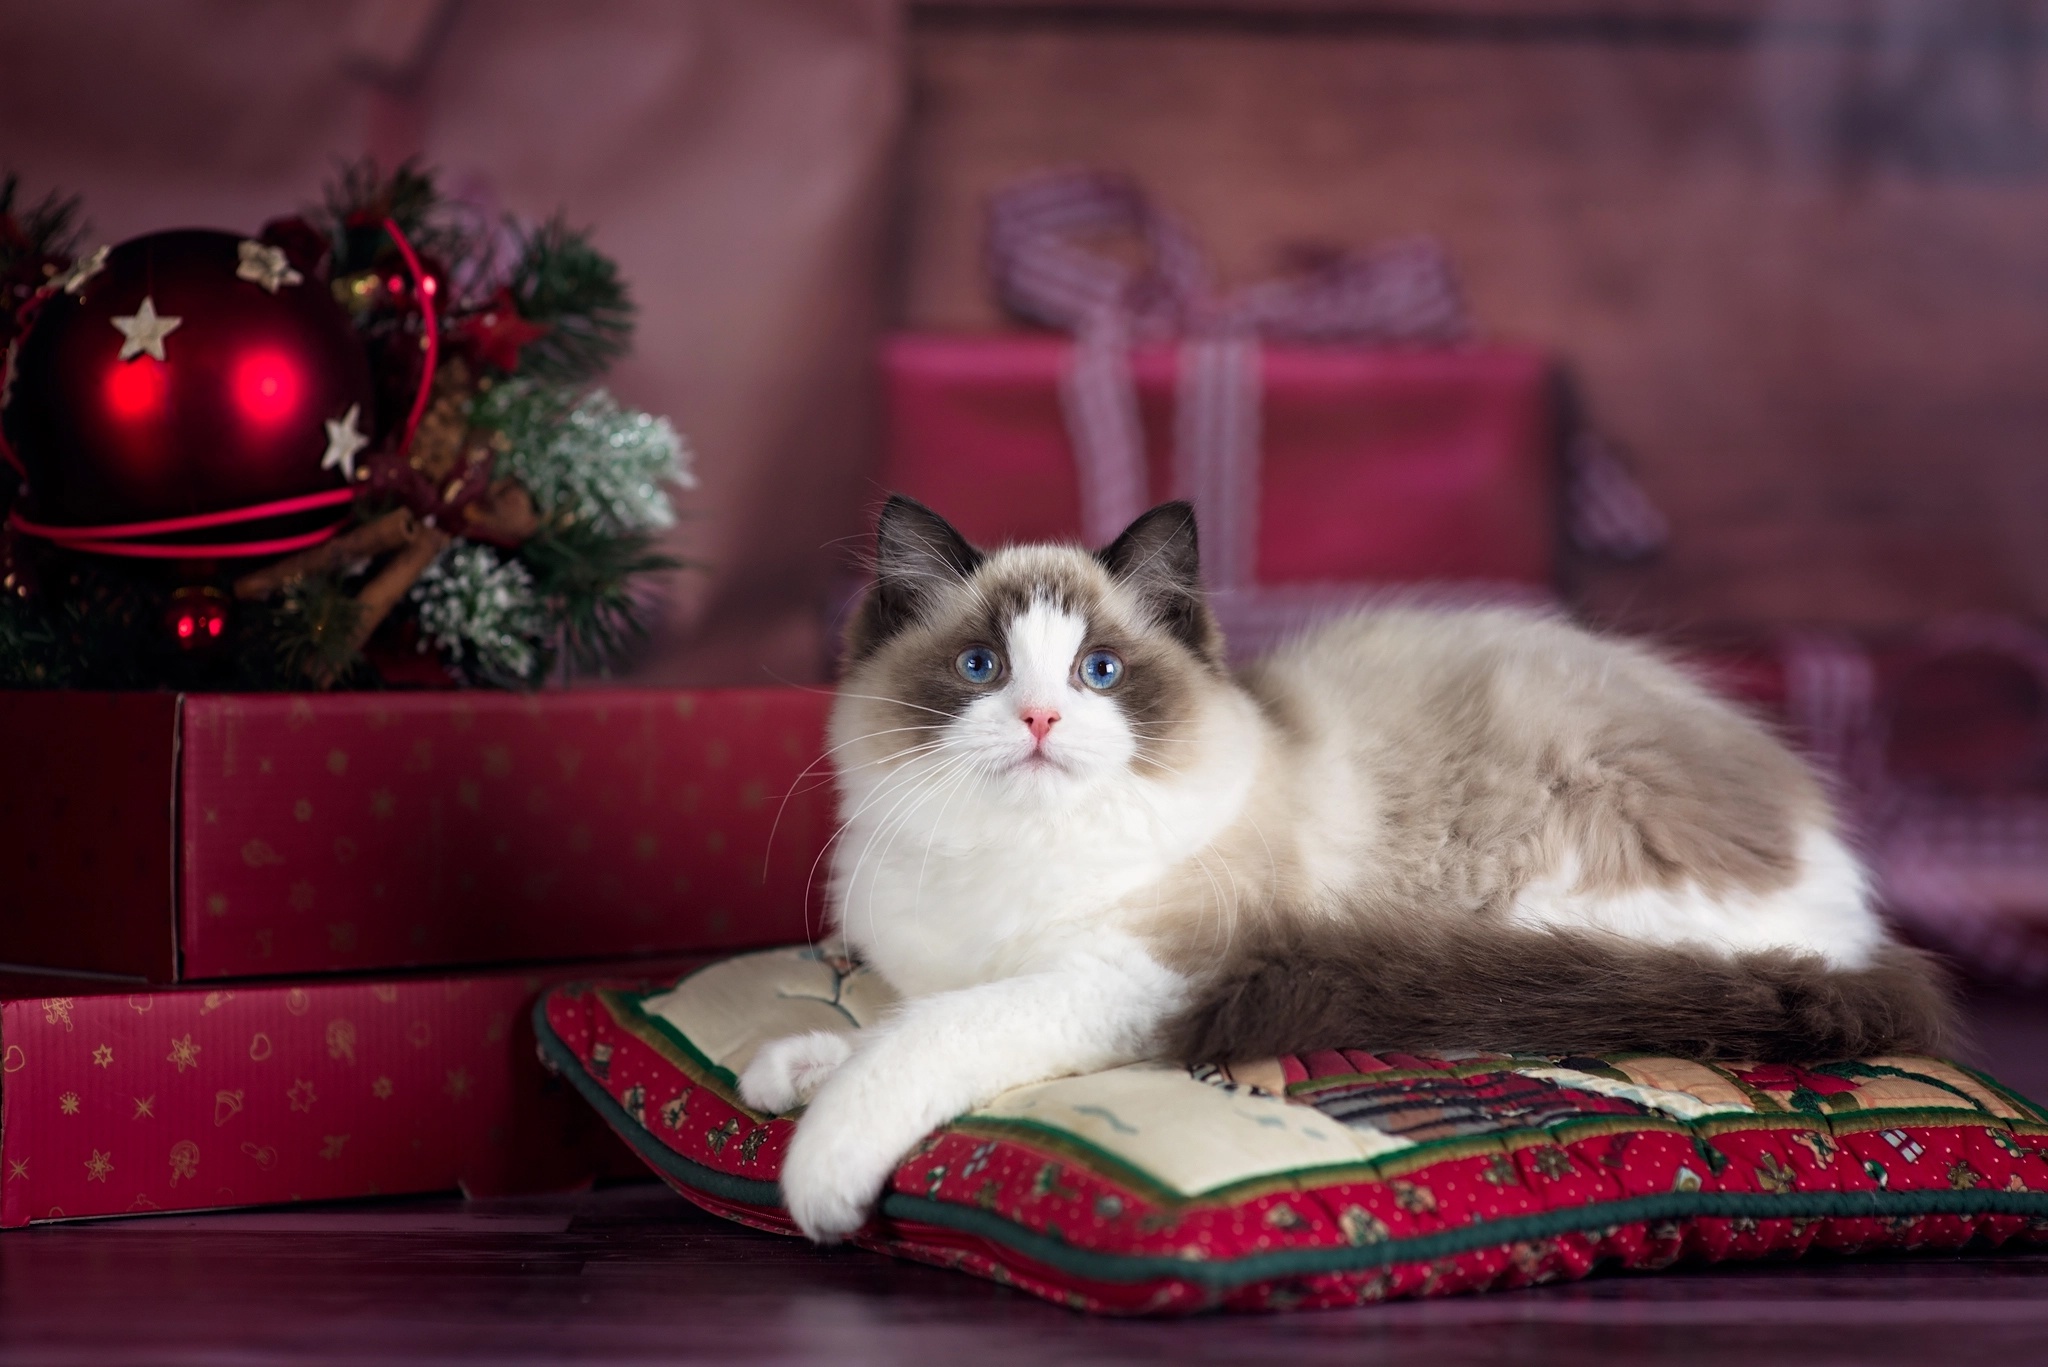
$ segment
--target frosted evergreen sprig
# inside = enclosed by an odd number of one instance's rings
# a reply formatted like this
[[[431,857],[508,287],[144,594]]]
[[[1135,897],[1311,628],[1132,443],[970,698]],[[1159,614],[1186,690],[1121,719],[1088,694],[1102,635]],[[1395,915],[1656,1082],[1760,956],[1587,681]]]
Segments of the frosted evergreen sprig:
[[[490,547],[465,542],[455,545],[428,568],[410,594],[418,608],[420,630],[428,640],[475,673],[495,681],[530,681],[535,673],[548,626],[529,571],[518,560],[502,559]]]
[[[601,387],[579,396],[561,387],[517,378],[495,384],[477,398],[472,414],[473,423],[496,430],[502,438],[497,472],[518,478],[545,519],[572,519],[609,535],[665,531],[677,519],[666,485],[694,486],[687,446],[667,419],[623,407]]]

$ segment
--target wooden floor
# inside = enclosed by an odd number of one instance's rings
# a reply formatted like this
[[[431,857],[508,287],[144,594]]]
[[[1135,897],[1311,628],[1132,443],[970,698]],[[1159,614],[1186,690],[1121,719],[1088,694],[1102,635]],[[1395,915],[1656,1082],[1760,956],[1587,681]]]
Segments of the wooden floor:
[[[1093,1363],[1484,1364],[1669,1363],[1925,1364],[2048,1361],[2048,1252],[1707,1269],[1352,1311],[1141,1322],[1089,1319],[967,1277],[846,1250],[826,1252],[715,1220],[651,1183],[568,1197],[475,1203],[438,1199],[39,1228],[0,1235],[0,1362],[13,1364],[528,1363],[754,1362],[856,1366],[872,1363]],[[2048,1005],[2008,999],[1979,1011],[1977,1055],[2038,1096],[2048,1090]]]

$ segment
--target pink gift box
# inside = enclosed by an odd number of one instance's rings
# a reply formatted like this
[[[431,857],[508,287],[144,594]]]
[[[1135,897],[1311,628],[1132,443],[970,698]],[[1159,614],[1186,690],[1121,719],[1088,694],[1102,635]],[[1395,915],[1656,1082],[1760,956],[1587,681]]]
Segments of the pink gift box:
[[[1268,344],[1259,358],[1262,398],[1253,579],[1267,589],[1327,584],[1468,583],[1547,591],[1554,577],[1559,499],[1551,370],[1540,352],[1504,346],[1419,349]],[[1082,528],[1082,488],[1059,395],[1073,345],[1063,337],[1039,334],[978,336],[906,334],[889,339],[881,353],[887,397],[886,485],[937,508],[976,543],[1079,538]],[[1172,447],[1179,352],[1171,346],[1138,347],[1131,355],[1152,502],[1178,497]]]

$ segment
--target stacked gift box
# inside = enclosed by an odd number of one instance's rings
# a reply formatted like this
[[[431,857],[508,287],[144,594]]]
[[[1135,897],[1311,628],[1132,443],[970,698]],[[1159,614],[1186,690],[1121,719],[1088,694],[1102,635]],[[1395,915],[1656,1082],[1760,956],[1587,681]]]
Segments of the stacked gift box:
[[[11,772],[0,793],[0,1030],[0,1223],[443,1189],[498,1192],[571,1186],[617,1161],[603,1128],[536,1066],[526,1012],[542,987],[566,977],[659,975],[714,951],[802,939],[815,922],[817,862],[831,825],[829,785],[811,767],[821,754],[825,695],[795,688],[657,692],[232,695],[13,693],[0,708],[0,746]]]

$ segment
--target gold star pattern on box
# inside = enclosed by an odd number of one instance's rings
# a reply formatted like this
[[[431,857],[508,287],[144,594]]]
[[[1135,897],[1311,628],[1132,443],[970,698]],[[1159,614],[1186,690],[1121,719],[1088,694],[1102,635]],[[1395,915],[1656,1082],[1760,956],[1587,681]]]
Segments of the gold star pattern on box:
[[[135,314],[114,317],[109,321],[125,337],[117,358],[125,362],[145,353],[158,361],[166,360],[164,340],[170,333],[182,325],[182,317],[161,315],[156,312],[152,297],[146,295]]]
[[[113,1167],[110,1154],[94,1149],[90,1157],[85,1162],[88,1180],[105,1182]]]
[[[345,480],[355,480],[355,456],[369,445],[369,438],[359,430],[360,404],[351,404],[340,420],[325,420],[327,446],[321,462],[320,469],[339,468]]]
[[[154,1118],[154,1111],[155,1095],[133,1098],[134,1106],[133,1119]]]
[[[291,267],[283,249],[255,240],[244,240],[238,243],[239,262],[236,271],[236,278],[258,284],[270,293],[276,294],[280,287],[301,284],[305,278]]]
[[[94,1064],[103,1068],[109,1068],[113,1061],[113,1053],[109,1045],[102,1043],[93,1050],[92,1059]]]
[[[81,1104],[79,1094],[75,1092],[67,1091],[59,1097],[60,1110],[62,1114],[70,1116],[79,1114]]]

